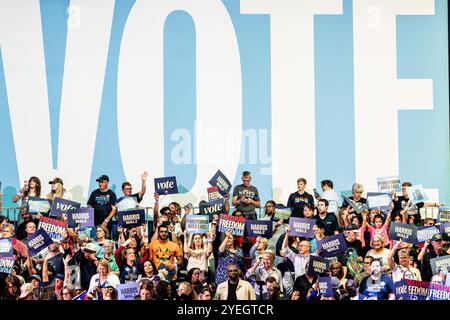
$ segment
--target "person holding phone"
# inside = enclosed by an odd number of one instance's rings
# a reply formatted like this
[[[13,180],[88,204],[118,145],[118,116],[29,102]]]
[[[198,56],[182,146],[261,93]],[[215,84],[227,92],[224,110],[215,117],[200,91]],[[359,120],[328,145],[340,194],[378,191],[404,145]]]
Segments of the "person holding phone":
[[[33,176],[28,180],[24,180],[24,184],[17,194],[13,197],[12,201],[17,204],[17,201],[22,200],[21,206],[26,206],[28,202],[28,198],[31,197],[35,197],[39,198],[41,195],[41,182],[39,178],[34,176]]]
[[[260,201],[259,192],[256,187],[251,185],[251,181],[252,179],[250,171],[244,171],[242,174],[242,180],[243,184],[235,186],[233,191],[232,204],[236,209],[244,214],[245,218],[255,220],[257,219],[256,214],[256,208],[260,208]]]

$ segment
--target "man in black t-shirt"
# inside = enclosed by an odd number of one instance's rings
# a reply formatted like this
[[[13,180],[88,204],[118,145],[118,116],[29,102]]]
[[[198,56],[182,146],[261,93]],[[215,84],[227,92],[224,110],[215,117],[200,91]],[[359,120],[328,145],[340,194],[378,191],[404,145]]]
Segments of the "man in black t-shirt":
[[[320,199],[317,206],[318,214],[313,217],[315,219],[319,221],[323,222],[325,229],[325,236],[330,236],[335,235],[339,233],[339,225],[336,217],[334,213],[329,213],[327,212],[328,206],[328,201],[325,199]]]
[[[91,194],[87,203],[87,205],[94,208],[94,222],[95,226],[102,224],[106,227],[111,231],[111,218],[115,215],[116,211],[115,205],[117,201],[116,195],[113,191],[109,189],[109,177],[105,175],[101,175],[96,181],[99,182],[99,189],[94,190]]]
[[[257,188],[251,185],[251,173],[248,171],[244,171],[242,174],[242,178],[243,184],[235,186],[233,190],[232,205],[235,206],[235,209],[240,211],[244,214],[245,218],[255,220],[257,219],[256,208],[260,208],[260,200],[259,193]]]

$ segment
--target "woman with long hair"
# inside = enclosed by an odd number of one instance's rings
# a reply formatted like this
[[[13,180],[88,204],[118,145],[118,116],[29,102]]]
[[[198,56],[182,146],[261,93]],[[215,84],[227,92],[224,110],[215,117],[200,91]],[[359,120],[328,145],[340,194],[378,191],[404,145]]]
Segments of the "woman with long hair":
[[[330,277],[335,277],[339,279],[341,285],[342,285],[344,288],[347,281],[346,274],[347,272],[346,267],[342,266],[342,264],[341,263],[337,261],[334,261],[330,263]]]
[[[202,234],[197,233],[192,235],[192,239],[189,244],[189,235],[185,229],[184,236],[184,250],[185,256],[188,260],[187,268],[185,269],[189,272],[193,268],[197,268],[207,273],[208,271],[208,259],[211,254],[213,249],[212,246],[213,239],[211,234],[208,234],[207,241],[207,245],[205,245]]]
[[[215,281],[218,284],[228,280],[227,268],[231,265],[237,265],[242,270],[244,257],[242,249],[237,245],[235,237],[233,236],[231,232],[227,232],[225,237],[222,243],[219,248],[219,258]]]
[[[13,198],[12,200],[15,204],[18,200],[20,200],[21,198],[22,202],[21,206],[26,206],[28,202],[28,198],[31,197],[35,197],[39,198],[41,195],[41,182],[39,178],[34,176],[33,176],[28,180],[24,180],[24,185],[19,191]]]
[[[153,282],[149,281],[144,281],[141,285],[139,291],[139,295],[138,300],[154,300],[155,295],[155,291],[154,287]]]
[[[51,187],[51,191],[47,194],[47,199],[51,200],[53,201],[55,197],[61,198],[62,199],[71,200],[72,196],[70,192],[69,192],[64,188],[62,179],[61,179],[57,177],[50,181],[49,180],[49,184],[53,187]]]

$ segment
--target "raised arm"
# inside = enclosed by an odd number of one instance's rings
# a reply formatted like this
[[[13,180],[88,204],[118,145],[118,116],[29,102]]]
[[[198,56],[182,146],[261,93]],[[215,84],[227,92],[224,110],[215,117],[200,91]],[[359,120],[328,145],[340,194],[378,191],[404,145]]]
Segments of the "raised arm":
[[[155,203],[153,209],[154,218],[153,221],[158,221],[159,217],[159,195],[158,193],[154,193]]]
[[[389,226],[389,222],[390,224],[392,212],[394,208],[394,206],[392,203],[391,206],[387,213],[386,219],[384,224],[383,226],[386,230]]]
[[[399,241],[397,241],[391,251],[389,252],[388,257],[388,262],[390,270],[394,270],[395,266],[395,264],[394,257],[396,252],[398,248],[402,242],[401,240]]]
[[[139,193],[139,197],[142,199],[146,191],[146,182],[148,175],[147,171],[145,171],[141,176],[141,181],[142,181],[141,185],[141,189]]]
[[[233,237],[230,231],[228,231],[227,233],[226,231],[226,236],[223,241],[219,247],[219,251],[220,253],[224,253],[226,248],[228,239],[232,239]]]

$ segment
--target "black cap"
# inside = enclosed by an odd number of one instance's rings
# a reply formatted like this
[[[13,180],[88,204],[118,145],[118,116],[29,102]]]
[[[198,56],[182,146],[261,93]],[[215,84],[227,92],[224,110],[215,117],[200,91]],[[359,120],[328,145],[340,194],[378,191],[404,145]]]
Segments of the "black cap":
[[[432,238],[431,237],[431,241],[439,241],[443,240],[442,235],[440,234],[434,234]]]
[[[104,181],[108,181],[109,183],[109,177],[106,175],[102,175],[97,179],[96,180],[97,182]]]
[[[63,180],[57,177],[55,178],[51,181],[49,181],[49,184],[60,183],[62,186],[63,184]]]

